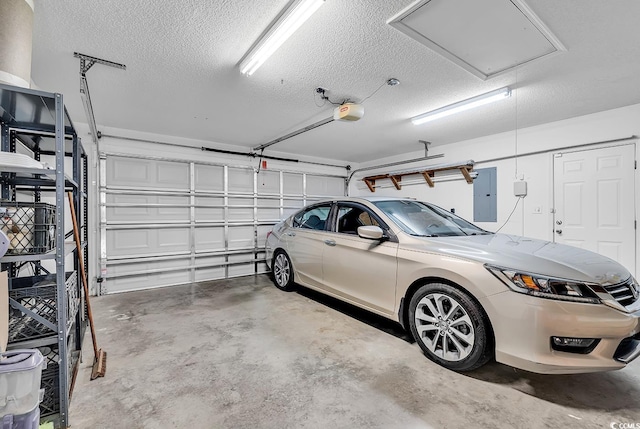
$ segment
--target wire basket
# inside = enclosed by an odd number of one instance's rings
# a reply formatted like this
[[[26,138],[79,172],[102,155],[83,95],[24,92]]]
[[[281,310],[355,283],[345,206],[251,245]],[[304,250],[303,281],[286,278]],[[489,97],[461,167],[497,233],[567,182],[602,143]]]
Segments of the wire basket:
[[[51,204],[36,202],[0,202],[0,228],[8,237],[10,242],[7,255],[18,255],[47,253],[56,247],[56,207]]]

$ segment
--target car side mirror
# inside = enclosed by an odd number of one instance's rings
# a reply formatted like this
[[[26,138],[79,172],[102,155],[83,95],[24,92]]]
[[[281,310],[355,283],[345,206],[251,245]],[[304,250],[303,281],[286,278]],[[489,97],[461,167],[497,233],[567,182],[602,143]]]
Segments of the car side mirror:
[[[383,230],[378,226],[361,226],[357,228],[358,236],[365,239],[376,240],[381,240],[385,238]]]

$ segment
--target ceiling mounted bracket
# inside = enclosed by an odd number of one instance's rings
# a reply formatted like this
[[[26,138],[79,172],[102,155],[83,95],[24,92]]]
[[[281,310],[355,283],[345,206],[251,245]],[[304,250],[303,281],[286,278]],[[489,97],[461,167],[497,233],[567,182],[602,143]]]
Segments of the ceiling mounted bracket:
[[[83,104],[93,142],[98,146],[101,134],[97,129],[95,118],[92,106],[86,74],[94,64],[100,64],[120,69],[126,70],[126,66],[122,64],[75,52],[74,57],[80,59],[80,91]]]
[[[427,141],[423,140],[419,140],[419,143],[422,143],[424,145],[425,149],[425,157],[428,157],[428,146],[432,144],[432,142]]]
[[[95,64],[100,64],[120,69],[126,70],[126,65],[114,62],[91,56],[75,52],[74,51],[74,57],[81,59],[81,74],[83,75]]]

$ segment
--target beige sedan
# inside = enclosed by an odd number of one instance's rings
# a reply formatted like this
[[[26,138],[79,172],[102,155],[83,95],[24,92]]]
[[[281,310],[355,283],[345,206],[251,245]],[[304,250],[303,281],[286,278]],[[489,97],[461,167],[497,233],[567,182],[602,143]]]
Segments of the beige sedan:
[[[410,331],[428,358],[447,368],[458,371],[468,371],[478,368],[494,357],[499,362],[538,373],[576,373],[621,369],[640,354],[640,305],[638,284],[625,268],[606,257],[573,247],[516,236],[488,232],[436,206],[411,199],[373,198],[347,198],[320,202],[306,207],[275,226],[267,238],[267,258],[277,288],[289,291],[297,284],[313,289],[394,320]]]

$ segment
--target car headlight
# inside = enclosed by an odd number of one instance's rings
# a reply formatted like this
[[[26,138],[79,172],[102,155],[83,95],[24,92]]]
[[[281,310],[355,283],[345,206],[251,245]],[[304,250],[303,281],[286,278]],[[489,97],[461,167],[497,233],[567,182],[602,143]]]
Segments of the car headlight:
[[[602,302],[588,284],[580,282],[550,277],[503,268],[489,265],[484,266],[513,291],[539,297],[574,302],[597,304]]]

